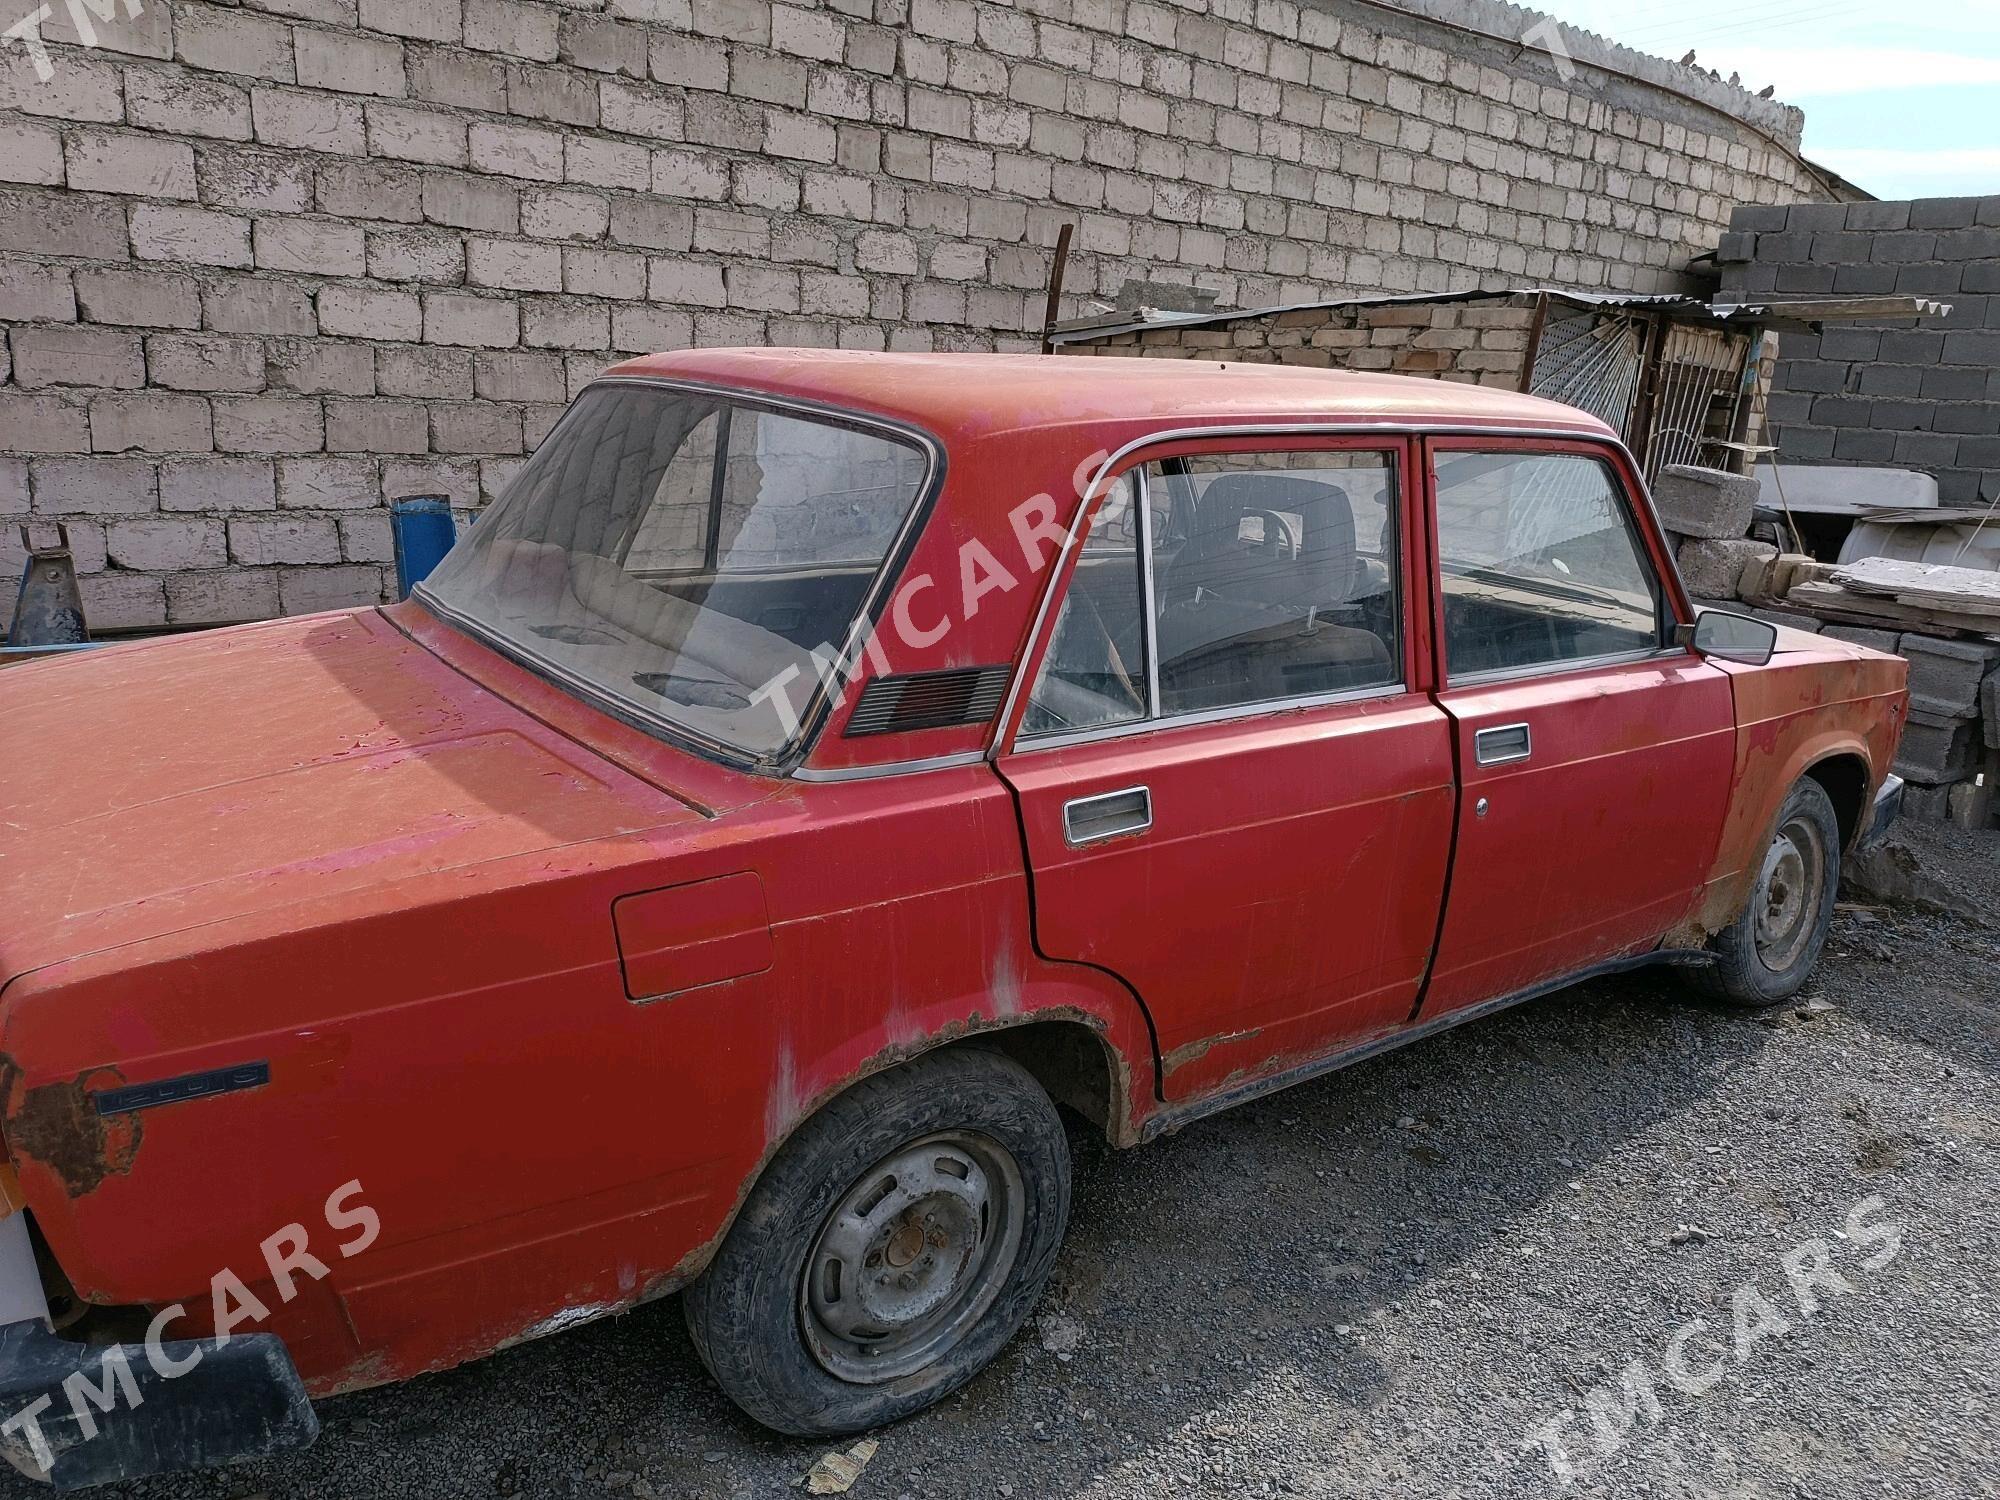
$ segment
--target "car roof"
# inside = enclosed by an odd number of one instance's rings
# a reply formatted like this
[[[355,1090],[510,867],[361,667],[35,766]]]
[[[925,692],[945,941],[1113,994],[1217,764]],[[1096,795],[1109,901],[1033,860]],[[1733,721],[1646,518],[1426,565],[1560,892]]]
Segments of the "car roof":
[[[608,372],[611,376],[664,378],[711,384],[890,417],[928,430],[947,440],[1040,427],[1094,422],[1205,425],[1221,422],[1372,422],[1533,429],[1573,436],[1616,437],[1597,417],[1553,401],[1499,389],[1437,379],[1286,365],[1168,359],[964,353],[914,353],[788,348],[724,348],[661,353],[626,362]]]

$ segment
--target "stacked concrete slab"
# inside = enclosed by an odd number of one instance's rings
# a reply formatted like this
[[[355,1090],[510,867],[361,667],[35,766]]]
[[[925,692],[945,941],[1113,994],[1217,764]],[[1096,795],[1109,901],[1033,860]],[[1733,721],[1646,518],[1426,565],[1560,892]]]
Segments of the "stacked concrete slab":
[[[2000,769],[2000,643],[1971,636],[1871,627],[1837,616],[1832,624],[1815,617],[1804,602],[1813,590],[1791,593],[1799,583],[1822,584],[1831,567],[1747,537],[1758,489],[1756,480],[1692,466],[1667,466],[1653,489],[1656,511],[1674,546],[1684,584],[1701,605],[1742,610],[1761,618],[1905,657],[1910,663],[1911,712],[1895,769],[1908,782],[1907,811],[1913,816],[1983,826],[1993,817],[1993,784]]]

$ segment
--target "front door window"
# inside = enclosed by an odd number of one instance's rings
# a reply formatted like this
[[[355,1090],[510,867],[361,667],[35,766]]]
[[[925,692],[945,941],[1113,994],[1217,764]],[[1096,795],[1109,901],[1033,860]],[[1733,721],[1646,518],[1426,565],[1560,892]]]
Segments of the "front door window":
[[[1616,478],[1600,459],[1576,454],[1443,451],[1435,461],[1436,499],[1448,679],[1549,668],[1658,648],[1662,641],[1661,590],[1629,520]]]

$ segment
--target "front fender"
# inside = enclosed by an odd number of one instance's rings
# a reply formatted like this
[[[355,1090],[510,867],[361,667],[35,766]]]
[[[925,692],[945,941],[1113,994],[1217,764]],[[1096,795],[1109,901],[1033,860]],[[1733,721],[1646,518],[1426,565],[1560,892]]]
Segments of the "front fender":
[[[1907,696],[1903,686],[1907,667],[1897,658],[1868,654],[1781,657],[1765,668],[1730,667],[1738,725],[1733,791],[1713,866],[1693,918],[1667,940],[1673,945],[1698,946],[1733,920],[1746,901],[1786,796],[1801,777],[1829,761],[1848,756],[1865,768],[1865,780],[1855,828],[1865,828],[1869,803],[1888,777],[1901,731]]]

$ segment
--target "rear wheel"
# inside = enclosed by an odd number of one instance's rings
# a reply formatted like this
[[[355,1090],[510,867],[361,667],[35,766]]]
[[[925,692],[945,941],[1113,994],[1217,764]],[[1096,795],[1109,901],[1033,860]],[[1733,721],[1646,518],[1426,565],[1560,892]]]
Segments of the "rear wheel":
[[[841,1435],[890,1422],[939,1400],[980,1371],[1018,1330],[1042,1292],[1066,1224],[1070,1192],[1068,1140],[1052,1102],[1028,1072],[1002,1054],[967,1047],[937,1053],[862,1082],[800,1128],[759,1181],[713,1262],[685,1297],[686,1318],[697,1351],[724,1391],[753,1418],[782,1433]]]
[[[1715,963],[1697,973],[1707,990],[1733,1003],[1758,1009],[1782,1004],[1797,994],[1813,971],[1824,945],[1836,898],[1840,871],[1840,830],[1832,802],[1817,782],[1807,777],[1795,785],[1788,796],[1764,854],[1748,904],[1732,924],[1709,940]]]

